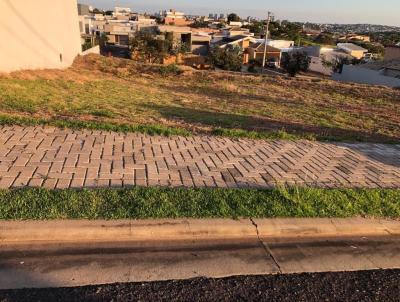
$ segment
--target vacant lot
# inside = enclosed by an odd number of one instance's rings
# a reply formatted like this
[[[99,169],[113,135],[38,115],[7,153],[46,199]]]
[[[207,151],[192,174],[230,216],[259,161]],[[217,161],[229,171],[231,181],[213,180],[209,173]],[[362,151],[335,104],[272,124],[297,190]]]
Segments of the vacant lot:
[[[200,72],[185,70],[181,74],[177,68],[139,65],[127,60],[92,56],[78,59],[72,68],[63,71],[51,70],[21,72],[0,76],[0,123],[47,124],[118,130],[160,129],[157,133],[184,134],[192,132],[260,138],[303,138],[329,140],[395,142],[400,140],[400,90],[380,87],[369,87],[361,85],[342,84],[323,79],[245,76],[213,72]]]

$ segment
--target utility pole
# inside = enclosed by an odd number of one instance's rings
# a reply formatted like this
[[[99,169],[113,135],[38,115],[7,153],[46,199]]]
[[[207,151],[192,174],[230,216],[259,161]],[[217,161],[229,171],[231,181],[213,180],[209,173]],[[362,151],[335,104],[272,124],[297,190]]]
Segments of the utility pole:
[[[262,65],[263,70],[264,70],[266,62],[267,54],[267,45],[268,39],[269,27],[271,19],[272,13],[270,12],[268,12],[267,22],[266,29],[265,37],[264,52],[263,60]]]

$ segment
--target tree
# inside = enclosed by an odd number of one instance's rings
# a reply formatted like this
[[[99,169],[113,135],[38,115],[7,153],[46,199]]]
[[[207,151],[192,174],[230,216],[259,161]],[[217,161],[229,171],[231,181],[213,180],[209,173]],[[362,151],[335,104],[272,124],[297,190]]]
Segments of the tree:
[[[209,26],[209,22],[202,20],[197,20],[191,24],[190,27],[195,28],[207,28]]]
[[[250,24],[242,27],[251,30],[249,31],[257,35],[264,34],[265,30],[265,24],[263,22],[257,21],[255,21]]]
[[[334,45],[336,44],[336,40],[333,36],[332,34],[328,33],[321,33],[321,34],[317,36],[314,40],[314,42],[323,45]]]
[[[243,62],[243,52],[241,48],[237,46],[228,45],[227,47],[223,48],[216,48],[211,51],[210,56],[210,60],[213,66],[226,70],[233,71],[241,71],[242,66]]]
[[[271,21],[269,30],[272,38],[283,39],[287,39],[295,41],[298,41],[301,36],[302,28],[299,24],[287,21],[282,21],[281,23],[277,22],[272,22]]]
[[[97,8],[94,8],[93,13],[96,14],[104,14],[104,11],[101,10]]]
[[[164,58],[170,55],[174,55],[183,54],[189,52],[190,48],[188,44],[182,42],[174,41],[171,36],[167,36],[163,39],[159,39],[154,36],[150,33],[146,32],[138,32],[130,41],[130,50],[133,56],[137,59],[144,62],[151,63],[162,63]]]
[[[282,57],[282,59],[281,66],[287,71],[289,75],[293,77],[300,72],[304,72],[308,71],[310,64],[310,60],[306,52],[291,52],[289,53],[284,53]]]
[[[229,14],[227,18],[228,20],[228,22],[237,22],[241,21],[240,17],[236,14],[234,13],[230,13],[232,14]]]
[[[162,63],[162,61],[169,53],[172,47],[172,42],[168,39],[157,39],[151,34],[147,32],[138,32],[134,37],[130,39],[130,50],[133,55],[138,59],[145,62],[152,63]]]

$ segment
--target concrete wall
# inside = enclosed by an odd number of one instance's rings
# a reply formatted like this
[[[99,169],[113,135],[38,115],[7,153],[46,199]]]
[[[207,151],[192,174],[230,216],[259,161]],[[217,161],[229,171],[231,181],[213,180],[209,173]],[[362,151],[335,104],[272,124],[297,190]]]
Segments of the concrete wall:
[[[86,50],[87,51],[82,52],[82,54],[80,55],[85,56],[91,54],[96,54],[100,55],[100,46],[98,45],[96,46],[95,46],[91,48]]]
[[[311,61],[310,63],[309,70],[310,71],[322,74],[327,76],[331,76],[333,72],[331,68],[326,67],[323,63],[323,60],[319,57],[310,57]]]
[[[380,71],[364,68],[357,66],[348,65],[344,65],[342,74],[334,73],[331,79],[339,81],[348,82],[367,84],[374,85],[380,85],[392,87],[400,87],[400,79],[382,75]]]
[[[65,68],[70,66],[75,58],[81,51],[80,33],[79,26],[77,4],[77,0],[0,0],[0,35],[1,39],[0,52],[0,72],[9,72],[24,69]]]
[[[400,46],[388,46],[390,47],[386,47],[385,50],[384,60],[387,60],[400,59]]]

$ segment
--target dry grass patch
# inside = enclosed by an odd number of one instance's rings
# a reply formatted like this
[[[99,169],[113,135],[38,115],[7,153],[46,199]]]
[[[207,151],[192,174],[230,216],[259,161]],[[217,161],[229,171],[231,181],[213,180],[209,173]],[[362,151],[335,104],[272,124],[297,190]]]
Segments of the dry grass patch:
[[[279,76],[264,77],[235,75],[215,72],[200,72],[168,66],[139,64],[129,60],[101,57],[93,55],[77,59],[73,67],[66,70],[51,70],[18,72],[7,76],[0,76],[0,114],[38,118],[65,119],[130,125],[143,124],[157,124],[176,127],[203,133],[221,133],[220,128],[226,129],[225,133],[232,133],[236,131],[256,131],[266,137],[271,133],[284,132],[295,137],[336,140],[395,142],[400,140],[400,91],[383,87],[339,83],[324,79],[306,78],[292,79]]]

